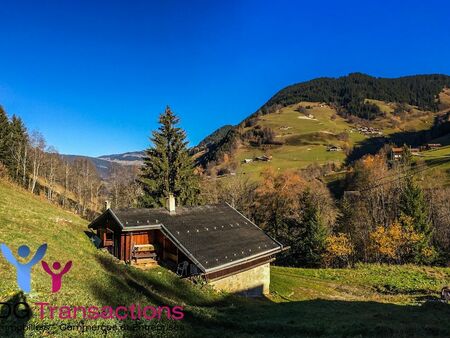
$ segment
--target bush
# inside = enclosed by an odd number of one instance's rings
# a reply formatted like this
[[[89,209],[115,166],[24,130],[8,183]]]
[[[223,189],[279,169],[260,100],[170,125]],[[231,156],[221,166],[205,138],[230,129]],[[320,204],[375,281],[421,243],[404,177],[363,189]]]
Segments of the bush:
[[[247,119],[244,123],[244,127],[252,127],[256,125],[258,121],[258,119],[254,117],[253,117],[249,119]]]
[[[423,261],[432,260],[436,254],[434,248],[430,246],[421,245],[424,241],[424,234],[415,231],[413,225],[413,218],[406,216],[404,216],[395,221],[390,225],[386,227],[382,226],[377,227],[374,231],[370,233],[371,244],[370,249],[376,260],[389,263],[393,262],[402,264],[403,263],[414,262],[417,256],[421,256]]]
[[[220,168],[217,173],[218,176],[227,175],[228,175],[232,172],[231,171],[229,168],[225,167],[224,168]]]
[[[354,248],[349,235],[342,233],[338,233],[335,235],[331,235],[327,237],[326,242],[326,248],[324,256],[324,261],[326,266],[339,267],[349,266],[351,258],[354,252]]]
[[[349,139],[349,134],[346,132],[342,132],[338,134],[337,135],[337,139],[341,141],[347,142]]]
[[[2,179],[9,180],[9,175],[7,167],[2,163],[0,161],[0,178]]]

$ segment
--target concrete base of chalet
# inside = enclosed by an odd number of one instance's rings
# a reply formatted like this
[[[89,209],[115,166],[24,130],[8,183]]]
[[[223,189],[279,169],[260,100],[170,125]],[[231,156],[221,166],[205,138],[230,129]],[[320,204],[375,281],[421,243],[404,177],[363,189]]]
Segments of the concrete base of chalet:
[[[270,276],[270,262],[250,269],[209,282],[210,285],[216,290],[239,294],[250,297],[258,297],[269,294]]]

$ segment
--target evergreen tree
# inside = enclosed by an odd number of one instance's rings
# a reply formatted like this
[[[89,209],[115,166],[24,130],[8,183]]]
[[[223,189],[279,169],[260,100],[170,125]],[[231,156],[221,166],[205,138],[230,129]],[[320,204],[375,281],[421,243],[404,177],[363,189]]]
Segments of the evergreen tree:
[[[328,233],[327,229],[322,222],[317,204],[312,199],[310,192],[305,192],[301,198],[302,202],[302,210],[299,217],[285,219],[281,227],[282,231],[281,241],[289,244],[291,248],[281,260],[286,264],[290,265],[299,266],[317,267],[321,265],[324,252],[325,252],[326,240]]]
[[[430,245],[431,233],[431,224],[428,213],[427,208],[422,189],[417,185],[412,176],[406,178],[406,183],[400,199],[399,208],[401,214],[400,218],[407,216],[411,218],[413,228],[418,234],[423,235],[423,240],[417,243],[415,250],[413,259],[414,259],[416,263],[427,263],[428,259],[424,255],[424,249],[431,249]]]
[[[10,133],[10,123],[5,111],[4,111],[2,107],[0,105],[0,162],[4,165],[9,169],[9,165],[11,161],[10,155],[8,147],[8,141]]]
[[[410,166],[412,161],[412,155],[410,147],[408,145],[404,144],[402,148],[403,152],[403,156],[401,162],[403,164],[406,166]]]
[[[141,199],[142,206],[147,207],[152,207],[163,206],[168,195],[173,194],[178,204],[185,205],[195,205],[198,201],[200,193],[198,179],[194,172],[194,166],[193,161],[188,152],[186,137],[185,131],[175,125],[179,124],[179,119],[168,106],[159,119],[160,126],[157,131],[153,131],[151,140],[154,145],[147,149],[141,176],[141,182],[144,193]]]
[[[20,117],[13,115],[10,125],[9,136],[7,143],[10,154],[11,161],[9,166],[11,175],[14,179],[19,180],[20,178],[20,171],[23,170],[23,163],[26,150],[25,148],[28,146],[28,137],[26,128],[23,122]]]
[[[302,223],[302,235],[299,241],[299,254],[304,257],[305,265],[315,267],[320,266],[322,262],[322,257],[324,253],[326,244],[327,230],[322,222],[317,205],[313,202],[309,192],[306,192],[303,197],[304,209]]]
[[[413,226],[415,231],[428,237],[429,237],[430,233],[430,224],[428,215],[427,208],[422,189],[417,185],[412,176],[406,177],[406,184],[403,191],[400,199],[399,208],[402,215],[408,216],[413,219]]]

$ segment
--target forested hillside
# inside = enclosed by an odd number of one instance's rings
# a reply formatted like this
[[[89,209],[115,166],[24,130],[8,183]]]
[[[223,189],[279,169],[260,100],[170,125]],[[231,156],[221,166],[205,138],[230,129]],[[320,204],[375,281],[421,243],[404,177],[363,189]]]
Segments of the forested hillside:
[[[271,112],[278,105],[285,106],[297,103],[302,101],[323,102],[336,105],[342,114],[354,115],[366,119],[373,119],[383,112],[376,106],[364,100],[371,99],[408,104],[415,106],[422,110],[437,111],[439,102],[438,95],[444,87],[450,87],[450,76],[437,74],[409,76],[397,78],[378,78],[360,73],[353,73],[346,76],[335,78],[320,78],[286,87],[273,96],[261,109],[262,114]]]

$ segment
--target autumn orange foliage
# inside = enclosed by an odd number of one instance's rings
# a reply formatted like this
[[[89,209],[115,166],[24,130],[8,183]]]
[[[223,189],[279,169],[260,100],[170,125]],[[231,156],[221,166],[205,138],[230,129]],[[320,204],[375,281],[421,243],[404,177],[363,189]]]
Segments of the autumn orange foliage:
[[[388,226],[380,226],[370,233],[371,245],[370,249],[372,253],[378,260],[390,262],[403,263],[407,262],[408,259],[414,255],[419,243],[423,242],[424,235],[416,232],[413,227],[411,218],[404,216],[394,222]],[[434,250],[429,247],[422,247],[420,254],[428,258],[434,254]]]
[[[328,236],[326,242],[326,249],[324,257],[324,261],[327,266],[332,266],[339,267],[343,265],[349,265],[351,257],[354,251],[354,247],[348,234],[340,233]]]

